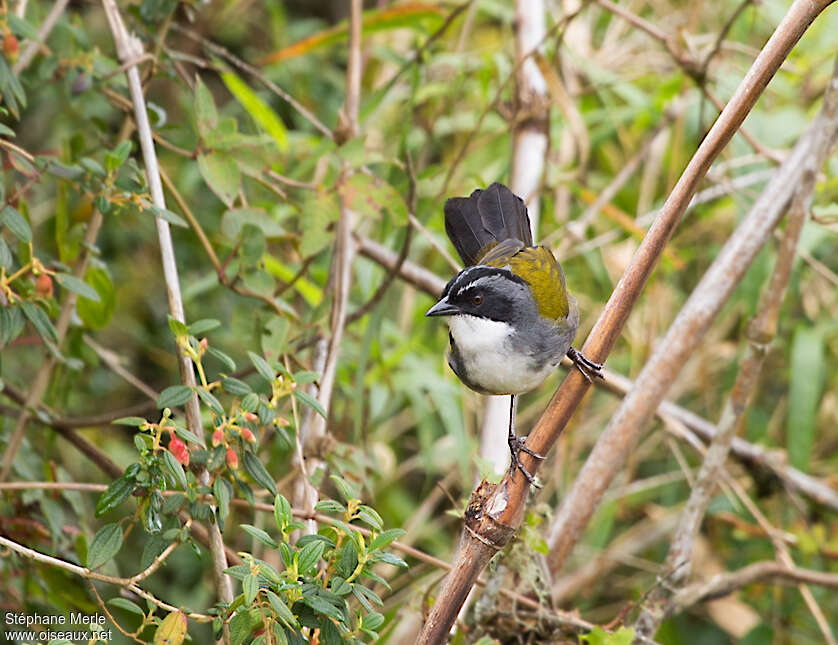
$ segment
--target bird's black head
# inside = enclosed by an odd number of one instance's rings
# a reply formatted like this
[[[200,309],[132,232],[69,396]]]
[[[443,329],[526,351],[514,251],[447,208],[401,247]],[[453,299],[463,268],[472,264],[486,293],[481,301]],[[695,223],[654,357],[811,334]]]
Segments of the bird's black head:
[[[470,315],[496,321],[511,323],[525,316],[537,311],[531,291],[525,281],[507,269],[478,265],[468,267],[455,276],[446,286],[441,298],[433,307],[426,312],[426,316]]]

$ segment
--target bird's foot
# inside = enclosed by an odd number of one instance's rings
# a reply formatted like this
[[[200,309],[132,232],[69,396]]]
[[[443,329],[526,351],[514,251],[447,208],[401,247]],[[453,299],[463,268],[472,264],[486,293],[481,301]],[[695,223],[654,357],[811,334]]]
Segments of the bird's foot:
[[[601,371],[604,364],[593,362],[581,352],[571,347],[567,350],[567,355],[574,364],[575,367],[579,370],[589,383],[592,383],[592,378],[604,378]]]
[[[516,469],[519,470],[530,484],[536,488],[542,488],[535,481],[535,479],[524,466],[519,457],[520,452],[524,452],[539,460],[543,460],[544,456],[532,450],[526,446],[526,437],[519,437],[513,434],[509,434],[508,443],[511,454],[510,472],[513,477]]]

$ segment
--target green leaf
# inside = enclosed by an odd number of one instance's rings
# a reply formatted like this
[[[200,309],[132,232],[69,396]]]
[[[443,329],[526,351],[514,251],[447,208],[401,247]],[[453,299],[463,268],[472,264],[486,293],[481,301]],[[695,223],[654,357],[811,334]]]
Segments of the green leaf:
[[[334,619],[340,622],[344,622],[345,618],[342,612],[326,600],[317,595],[307,595],[302,598],[302,602],[308,606],[316,612]]]
[[[317,381],[320,377],[320,374],[318,372],[310,371],[300,371],[295,373],[294,373],[293,377],[295,382],[299,384],[305,384]]]
[[[360,486],[355,484],[351,484],[344,479],[336,475],[331,475],[330,478],[346,501],[353,500],[357,500],[360,496]]]
[[[187,221],[179,215],[168,209],[162,208],[155,205],[152,205],[149,210],[157,217],[175,226],[182,228],[189,228],[189,225]]]
[[[114,286],[108,273],[104,268],[92,267],[86,272],[85,281],[92,286],[100,298],[94,301],[82,296],[77,301],[77,311],[85,326],[90,329],[102,329],[109,323],[116,306],[116,294]]]
[[[134,478],[130,478],[123,475],[112,482],[98,500],[94,516],[99,517],[116,507],[132,495],[135,485]]]
[[[823,386],[826,365],[824,341],[821,333],[806,327],[797,327],[792,340],[790,367],[790,386],[786,430],[788,455],[791,465],[806,472],[809,465],[816,432],[816,419]]]
[[[400,537],[405,534],[405,530],[398,528],[394,528],[382,532],[373,539],[370,545],[370,550],[372,551],[384,548]]]
[[[598,626],[595,627],[587,634],[579,636],[580,640],[591,645],[630,645],[634,639],[634,630],[630,628],[620,627],[616,632],[610,633]]]
[[[175,422],[175,431],[178,436],[185,441],[200,446],[205,447],[204,442],[200,440],[197,436],[186,428],[182,426],[179,422]]]
[[[267,532],[260,528],[247,524],[241,524],[241,528],[257,540],[266,546],[273,549],[279,548],[279,545]]]
[[[323,553],[326,546],[324,542],[318,540],[306,544],[299,552],[299,571],[301,575],[306,575],[313,572]]]
[[[32,241],[32,233],[29,224],[23,216],[14,208],[10,205],[6,205],[0,213],[0,222],[5,226],[22,242],[26,244]]]
[[[241,407],[243,411],[254,413],[258,409],[259,405],[259,395],[253,392],[250,392],[244,396],[241,402]]]
[[[293,396],[299,401],[315,410],[319,414],[325,418],[327,417],[326,411],[317,399],[308,393],[296,388],[293,392]]]
[[[262,463],[257,456],[248,450],[244,452],[243,459],[244,466],[247,471],[256,482],[271,492],[272,495],[276,495],[277,491],[275,483],[273,479],[269,474]]]
[[[348,595],[352,590],[352,585],[349,583],[342,577],[334,574],[330,580],[330,586],[332,593],[341,596]]]
[[[106,604],[112,607],[124,610],[144,618],[145,615],[142,609],[128,599],[119,597],[114,597],[105,602]]]
[[[203,387],[198,387],[196,391],[199,397],[215,414],[220,416],[224,414],[224,408],[214,395]]]
[[[175,407],[183,405],[192,397],[193,392],[188,386],[182,385],[175,385],[167,388],[160,393],[157,400],[157,407],[160,409]]]
[[[358,518],[359,519],[378,531],[383,531],[383,520],[379,514],[371,507],[366,505],[362,505],[359,507]]]
[[[167,315],[168,325],[174,337],[177,339],[185,337],[189,335],[189,330],[186,324],[178,320],[171,315]]]
[[[268,590],[266,594],[271,607],[276,615],[278,619],[290,627],[298,627],[297,619],[285,603],[272,591]]]
[[[221,384],[224,390],[235,395],[242,396],[252,392],[252,390],[247,383],[233,377],[225,377],[221,379]]]
[[[246,610],[240,611],[234,615],[229,624],[230,638],[232,645],[241,645],[247,638],[251,634],[253,626],[251,620],[250,612]]]
[[[277,528],[283,533],[286,531],[286,527],[293,521],[293,517],[290,504],[284,496],[280,494],[275,494],[274,513],[274,517]]]
[[[197,160],[200,173],[209,187],[228,208],[233,205],[240,187],[240,172],[234,160],[229,156],[219,153],[206,153],[199,155]]]
[[[253,207],[228,209],[222,216],[220,227],[220,232],[231,241],[237,241],[244,226],[249,224],[259,229],[267,239],[279,238],[288,234],[274,217],[263,209]]]
[[[194,108],[195,112],[197,131],[203,137],[213,132],[218,126],[219,119],[217,110],[211,93],[201,80],[200,76],[196,76]]]
[[[287,133],[283,122],[268,104],[261,99],[248,85],[232,72],[224,72],[220,76],[232,94],[258,125],[262,128],[272,137],[280,151],[285,151],[287,147]]]
[[[276,378],[276,373],[273,368],[269,365],[265,359],[249,351],[248,354],[249,358],[259,374],[268,381],[271,382]]]
[[[204,334],[221,326],[220,320],[212,319],[202,319],[193,323],[188,326],[188,332],[194,336],[198,336]]]
[[[135,427],[139,427],[147,422],[145,418],[133,416],[128,417],[123,417],[112,421],[113,424],[118,425],[122,425]]]
[[[52,323],[45,312],[38,306],[30,302],[22,302],[21,307],[24,314],[29,320],[37,332],[41,337],[55,345],[58,343],[57,333]]]
[[[359,172],[352,175],[347,181],[340,185],[341,194],[351,209],[359,214],[377,218],[385,211],[391,214],[394,226],[402,226],[406,224],[408,219],[408,209],[401,195],[396,189],[381,178],[364,173]]]
[[[213,483],[213,493],[216,500],[220,527],[223,530],[224,525],[229,514],[230,501],[233,495],[233,489],[231,484],[226,480],[221,477],[216,477]]]
[[[223,352],[215,348],[210,346],[206,352],[221,362],[225,367],[231,371],[236,370],[236,364],[230,356]]]
[[[39,40],[38,30],[32,25],[27,22],[13,13],[10,12],[6,17],[8,23],[15,35],[31,40]]]
[[[9,269],[13,266],[14,260],[12,253],[2,236],[0,236],[0,267],[7,269],[7,274]]]
[[[25,324],[24,317],[20,307],[0,307],[0,346],[5,346],[17,337],[23,329]]]
[[[181,465],[169,450],[162,451],[163,463],[167,470],[184,491],[187,487],[187,482],[185,474]]]
[[[242,587],[244,596],[245,604],[251,605],[255,599],[259,588],[258,577],[252,574],[248,574],[242,581]]]
[[[105,166],[108,173],[113,173],[119,169],[124,164],[131,152],[131,140],[124,140],[116,146],[116,147],[113,151],[106,153],[105,160]]]
[[[93,302],[99,303],[101,300],[95,289],[85,282],[71,275],[62,273],[56,273],[55,278],[59,285],[68,290],[86,298]]]
[[[338,220],[339,214],[339,205],[335,192],[319,190],[312,191],[307,195],[301,212],[305,214],[299,225],[302,236],[300,247],[300,252],[304,257],[308,257],[319,252],[332,242],[334,235],[329,230],[330,225]]]
[[[333,513],[342,514],[346,512],[346,507],[334,500],[322,500],[315,505],[315,510],[327,513]]]
[[[123,536],[123,532],[120,523],[112,523],[104,526],[96,533],[89,547],[87,557],[87,567],[93,571],[112,559],[118,552],[122,546]]]
[[[391,553],[384,551],[378,551],[369,559],[372,561],[382,562],[394,566],[404,568],[408,568],[407,563],[401,558]]]
[[[362,623],[364,629],[376,630],[384,623],[385,617],[380,613],[376,612],[372,612],[364,616]]]

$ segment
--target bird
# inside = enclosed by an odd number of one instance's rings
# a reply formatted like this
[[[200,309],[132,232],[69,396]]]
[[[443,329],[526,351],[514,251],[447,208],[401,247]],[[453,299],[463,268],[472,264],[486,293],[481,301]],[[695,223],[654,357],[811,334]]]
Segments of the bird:
[[[440,298],[424,315],[447,317],[449,332],[448,364],[460,380],[470,389],[487,395],[511,395],[508,440],[511,456],[510,475],[519,470],[531,485],[538,486],[520,460],[520,451],[539,459],[545,458],[526,446],[525,439],[516,435],[513,424],[515,397],[538,387],[567,355],[586,378],[601,377],[602,364],[594,362],[572,347],[579,323],[577,300],[568,292],[562,267],[547,247],[534,244],[528,212],[524,201],[503,184],[497,182],[484,189],[475,189],[469,197],[451,197],[444,205],[445,230],[465,266],[447,284]]]

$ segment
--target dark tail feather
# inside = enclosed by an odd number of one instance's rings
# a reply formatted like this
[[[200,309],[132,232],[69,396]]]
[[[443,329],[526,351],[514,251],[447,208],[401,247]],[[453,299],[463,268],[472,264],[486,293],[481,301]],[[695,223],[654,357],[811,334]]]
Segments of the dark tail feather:
[[[476,264],[482,252],[488,245],[510,239],[520,240],[525,246],[532,246],[533,242],[527,210],[523,200],[512,193],[510,189],[500,183],[494,183],[485,190],[476,189],[468,198],[454,198],[447,200],[444,208],[446,232],[466,266]]]

